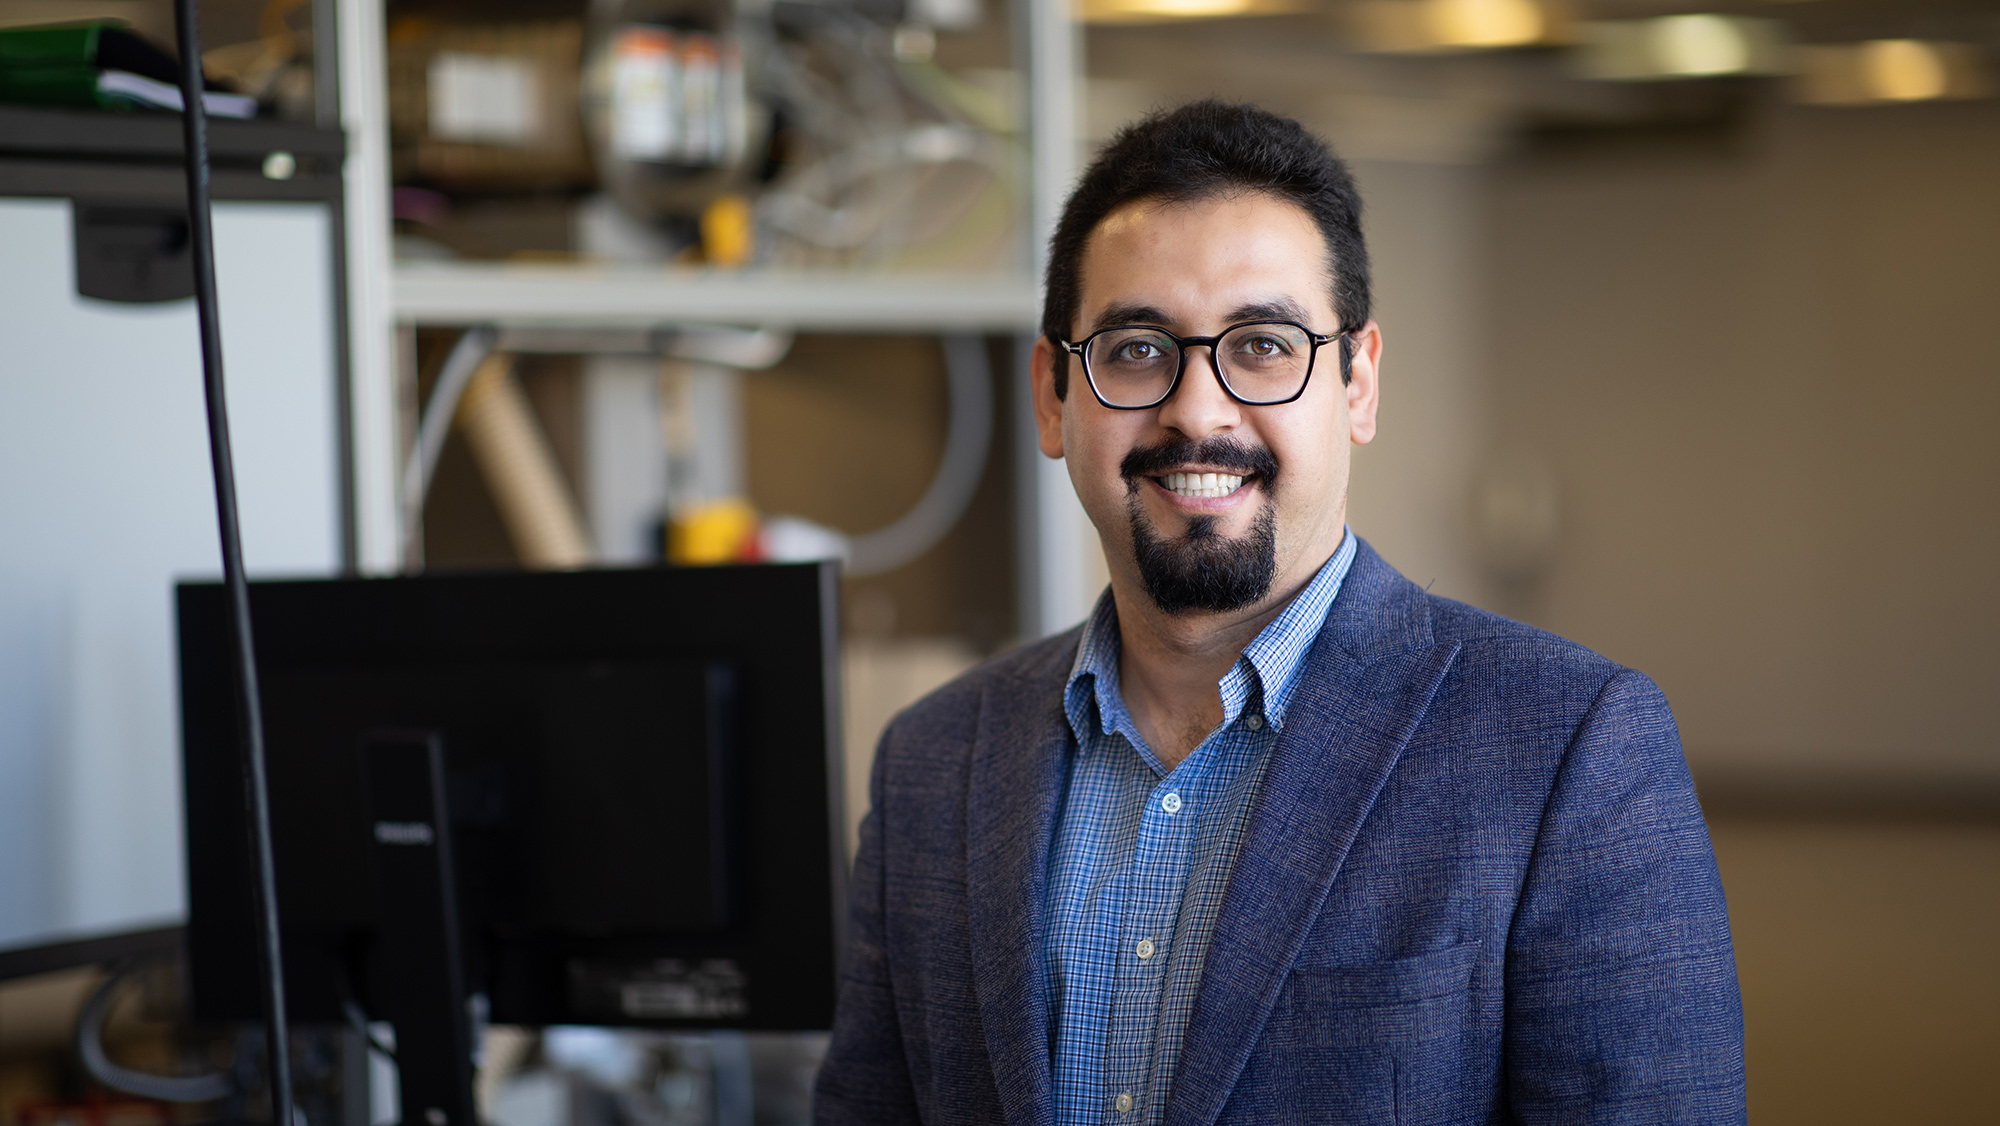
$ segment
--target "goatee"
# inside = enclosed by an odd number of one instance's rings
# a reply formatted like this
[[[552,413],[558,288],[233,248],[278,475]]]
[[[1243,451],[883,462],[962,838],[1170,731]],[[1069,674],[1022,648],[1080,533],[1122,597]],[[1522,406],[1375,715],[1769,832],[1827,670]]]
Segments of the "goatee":
[[[1215,438],[1199,443],[1181,439],[1135,450],[1124,459],[1120,469],[1128,483],[1128,510],[1137,566],[1147,593],[1162,612],[1173,615],[1195,612],[1228,612],[1251,606],[1267,597],[1275,574],[1275,522],[1272,502],[1277,471],[1275,458],[1268,450],[1250,447],[1231,439]],[[1144,511],[1139,494],[1140,480],[1188,463],[1242,471],[1245,479],[1240,488],[1262,488],[1266,499],[1245,535],[1235,539],[1216,533],[1214,516],[1190,517],[1185,532],[1173,538],[1160,538]]]

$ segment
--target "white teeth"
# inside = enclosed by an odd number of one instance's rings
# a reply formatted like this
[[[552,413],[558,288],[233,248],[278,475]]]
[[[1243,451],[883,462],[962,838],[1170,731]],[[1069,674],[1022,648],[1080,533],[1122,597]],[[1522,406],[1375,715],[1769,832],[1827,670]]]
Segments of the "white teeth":
[[[1161,478],[1167,488],[1181,496],[1195,498],[1217,498],[1229,495],[1239,488],[1244,480],[1243,476],[1223,473],[1170,473]]]

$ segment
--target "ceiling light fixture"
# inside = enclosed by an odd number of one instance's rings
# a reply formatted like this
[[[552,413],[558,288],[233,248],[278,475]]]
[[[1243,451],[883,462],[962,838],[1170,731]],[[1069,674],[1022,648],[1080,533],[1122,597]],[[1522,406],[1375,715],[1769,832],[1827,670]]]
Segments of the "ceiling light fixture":
[[[1940,98],[1947,92],[1949,84],[1946,63],[1938,50],[1920,41],[1907,39],[1873,41],[1862,45],[1861,52],[1863,69],[1873,90],[1885,100],[1910,101]]]
[[[1906,39],[1888,39],[1849,44],[1817,45],[1800,48],[1796,94],[1802,102],[1825,105],[1862,105],[1979,97],[1991,94],[1993,86],[1984,54],[1972,44]]]
[[[1082,22],[1095,25],[1160,23],[1181,20],[1289,14],[1303,10],[1303,0],[1081,0],[1077,10]]]
[[[1532,0],[1425,0],[1423,18],[1439,46],[1447,48],[1495,48],[1527,45],[1538,41],[1543,34],[1545,22],[1542,12]]]
[[[1593,22],[1583,25],[1577,63],[1586,76],[1603,80],[1638,81],[1707,78],[1735,75],[1787,73],[1787,50],[1780,25],[1770,20],[1712,14],[1688,14],[1641,20]]]
[[[1723,16],[1708,14],[1689,14],[1661,18],[1652,22],[1648,37],[1652,55],[1661,74],[1679,77],[1703,77],[1741,73],[1748,68],[1751,58],[1751,46],[1747,35],[1737,23]]]
[[[1366,50],[1387,53],[1437,53],[1522,47],[1548,42],[1556,37],[1557,23],[1541,0],[1368,0],[1350,7],[1355,32]]]

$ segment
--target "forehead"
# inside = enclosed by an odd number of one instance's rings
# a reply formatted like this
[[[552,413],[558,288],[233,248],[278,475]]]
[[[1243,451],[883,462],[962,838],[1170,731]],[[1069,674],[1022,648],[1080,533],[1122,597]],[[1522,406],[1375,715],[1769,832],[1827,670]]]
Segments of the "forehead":
[[[1332,323],[1332,275],[1325,241],[1310,215],[1299,205],[1263,192],[1244,192],[1188,202],[1139,200],[1114,210],[1093,230],[1082,254],[1077,328],[1086,330],[1106,313],[1122,309],[1154,309],[1169,326],[1192,331],[1213,326],[1236,310],[1291,303],[1306,311],[1314,328],[1324,329]]]

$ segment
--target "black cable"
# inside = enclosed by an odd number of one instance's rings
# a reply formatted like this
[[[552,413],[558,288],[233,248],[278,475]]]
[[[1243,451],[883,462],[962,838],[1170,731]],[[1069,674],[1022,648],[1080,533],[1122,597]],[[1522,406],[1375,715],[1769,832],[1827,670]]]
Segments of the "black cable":
[[[209,185],[210,175],[197,0],[174,0],[179,50],[188,219],[223,570],[238,682],[238,713],[250,829],[260,960],[264,975],[264,996],[273,1123],[293,1126],[295,1118],[263,731],[248,590],[243,568],[239,517],[226,408]]]

